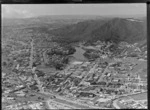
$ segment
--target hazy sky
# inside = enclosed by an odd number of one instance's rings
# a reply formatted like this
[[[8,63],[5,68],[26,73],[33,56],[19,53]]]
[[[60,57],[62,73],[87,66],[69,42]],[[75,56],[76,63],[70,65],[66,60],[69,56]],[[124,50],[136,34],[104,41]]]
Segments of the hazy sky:
[[[13,18],[24,18],[37,16],[46,15],[101,15],[99,16],[108,15],[142,15],[146,16],[146,4],[39,4],[41,5],[37,4],[33,5],[34,4],[22,4],[24,5],[18,4],[15,5],[13,4],[2,5],[2,17]]]

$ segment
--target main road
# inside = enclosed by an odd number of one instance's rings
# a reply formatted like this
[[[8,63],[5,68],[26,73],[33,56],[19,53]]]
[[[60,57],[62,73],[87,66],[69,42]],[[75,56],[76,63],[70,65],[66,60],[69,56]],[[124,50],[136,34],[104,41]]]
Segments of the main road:
[[[130,94],[126,94],[116,98],[115,100],[114,98],[113,105],[116,109],[121,109],[118,105],[117,103],[120,98],[129,96],[136,95],[148,92],[146,90],[145,92],[137,93]]]
[[[36,92],[32,90],[28,87],[24,81],[23,82],[21,78],[19,78],[19,76],[14,72],[12,72],[12,71],[5,68],[7,71],[8,72],[14,74],[19,81],[24,85],[25,88],[26,86],[27,90],[28,90],[32,93],[33,93],[39,96],[44,96],[46,99],[48,103],[49,101],[47,100],[51,100],[57,103],[61,103],[61,104],[70,106],[74,108],[90,109],[96,108],[95,109],[97,108],[98,109],[106,109],[104,108],[91,106],[83,104],[81,104],[74,102],[70,100],[65,99],[60,96],[57,95],[57,97],[56,95],[55,93],[55,95],[51,93],[41,92],[43,93],[37,92]],[[54,96],[56,96],[56,97],[57,98],[52,99],[50,98]]]

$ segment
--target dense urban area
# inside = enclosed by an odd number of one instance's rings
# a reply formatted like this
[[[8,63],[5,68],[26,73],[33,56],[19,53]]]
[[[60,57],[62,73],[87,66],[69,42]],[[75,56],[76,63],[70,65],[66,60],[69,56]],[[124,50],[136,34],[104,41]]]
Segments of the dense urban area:
[[[62,39],[58,42],[58,39],[56,39],[51,35],[40,33],[40,31],[44,32],[44,29],[35,28],[28,24],[28,28],[33,28],[30,32],[25,25],[25,27],[21,25],[15,27],[11,26],[5,25],[2,30],[3,37],[2,38],[2,82],[2,109],[4,110],[45,109],[115,109],[147,109],[147,45],[143,43],[136,42],[128,43],[124,41],[116,42],[110,39],[106,41],[102,40],[93,41],[93,42],[79,41],[68,43],[68,41],[64,43]],[[34,30],[38,29],[39,32]],[[54,34],[56,30],[54,30]]]

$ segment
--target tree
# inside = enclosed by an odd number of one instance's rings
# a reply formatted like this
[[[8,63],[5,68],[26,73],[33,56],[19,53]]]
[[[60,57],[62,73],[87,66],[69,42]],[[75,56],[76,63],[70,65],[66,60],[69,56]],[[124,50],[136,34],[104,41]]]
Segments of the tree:
[[[55,63],[55,68],[58,70],[63,70],[63,64],[57,63]]]
[[[5,62],[4,61],[2,65],[4,66],[7,66],[7,63]]]
[[[138,57],[138,54],[134,53],[132,53],[128,56],[133,57]]]

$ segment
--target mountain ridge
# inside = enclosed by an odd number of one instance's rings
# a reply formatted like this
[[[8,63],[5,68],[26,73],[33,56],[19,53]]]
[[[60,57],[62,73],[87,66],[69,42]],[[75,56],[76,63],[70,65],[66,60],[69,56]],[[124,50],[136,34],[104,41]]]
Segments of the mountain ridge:
[[[106,40],[111,40],[116,42],[121,41],[125,41],[130,43],[138,41],[143,40],[146,38],[146,25],[145,21],[141,22],[137,22],[126,20],[128,19],[120,18],[112,18],[114,19],[100,20],[91,20],[82,22],[61,28],[52,30],[49,32],[54,35],[57,36],[54,40],[58,41],[61,40],[65,42],[66,41],[76,42],[82,40],[89,41]]]
[[[33,19],[30,21],[30,19],[28,19],[30,22],[26,23],[27,24],[22,23],[21,25],[17,25],[17,24],[12,26],[10,25],[6,26],[2,26],[3,30],[5,30],[5,34],[6,33],[12,30],[14,34],[15,37],[18,34],[15,34],[17,29],[19,35],[23,32],[21,31],[29,33],[28,32],[28,30],[32,30],[33,32],[31,33],[37,33],[35,32],[46,34],[50,37],[53,36],[52,40],[57,42],[66,43],[82,42],[83,41],[94,42],[98,40],[107,41],[112,41],[116,42],[125,41],[129,43],[141,42],[142,40],[146,39],[146,19],[140,20],[140,22],[134,21],[135,20],[130,21],[129,18],[117,18],[99,19],[85,20],[75,23],[70,23],[70,21],[68,22],[67,20],[63,22],[64,21],[57,22],[57,20],[53,23],[47,23],[47,21],[42,21],[45,19],[49,20],[48,21],[52,21],[47,18],[43,18],[41,23],[36,24],[36,22],[35,22],[31,24],[30,23]],[[26,36],[25,34],[24,37]],[[42,40],[42,35],[41,38]]]

